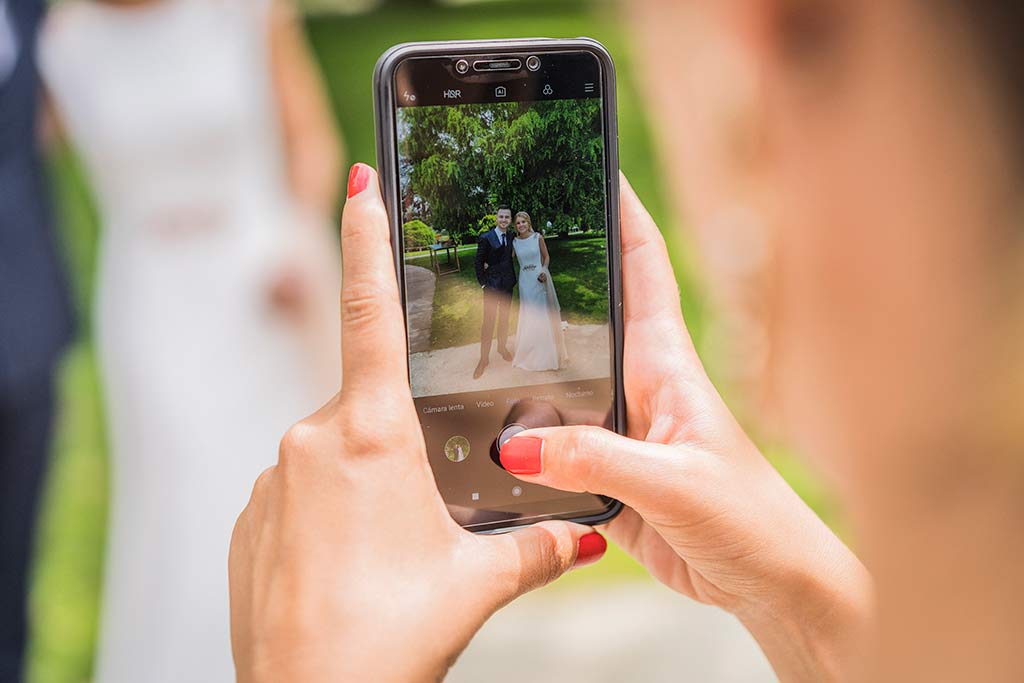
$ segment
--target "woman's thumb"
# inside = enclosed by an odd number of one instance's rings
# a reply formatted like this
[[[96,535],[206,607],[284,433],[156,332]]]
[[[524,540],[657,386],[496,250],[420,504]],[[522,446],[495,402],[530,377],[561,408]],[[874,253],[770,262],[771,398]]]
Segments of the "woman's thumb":
[[[500,459],[503,467],[512,474],[524,480],[571,492],[586,492],[613,497],[641,512],[687,491],[703,459],[686,449],[631,439],[597,427],[581,426],[544,428],[524,431],[507,441],[501,448]]]
[[[569,570],[597,561],[605,552],[607,543],[602,535],[583,525],[562,521],[546,521],[511,533],[493,537],[493,542],[500,546],[500,575],[497,579],[498,589],[502,603],[506,603],[525,593],[548,584]]]

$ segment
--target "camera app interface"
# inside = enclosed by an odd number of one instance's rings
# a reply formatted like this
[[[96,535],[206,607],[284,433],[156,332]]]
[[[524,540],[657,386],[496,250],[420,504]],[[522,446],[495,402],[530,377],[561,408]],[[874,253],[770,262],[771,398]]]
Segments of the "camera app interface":
[[[415,89],[410,74],[399,71],[396,122],[412,391],[438,485],[456,520],[467,526],[554,512],[593,513],[604,509],[603,499],[587,494],[573,494],[523,483],[501,469],[497,457],[499,445],[512,434],[533,427],[582,424],[611,426],[613,398],[604,127],[598,61],[589,55],[542,59],[548,68],[498,83],[446,83],[444,78],[428,78]]]

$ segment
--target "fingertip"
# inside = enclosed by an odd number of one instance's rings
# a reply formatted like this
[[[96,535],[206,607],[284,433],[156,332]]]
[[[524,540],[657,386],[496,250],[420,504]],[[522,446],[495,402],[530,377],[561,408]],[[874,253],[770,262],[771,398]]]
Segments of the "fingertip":
[[[640,204],[640,200],[631,184],[625,174],[620,171],[620,211],[629,212],[631,213],[636,211],[636,207]]]
[[[373,173],[373,169],[365,163],[357,162],[350,168],[347,191],[347,199],[351,199],[361,194],[368,186]]]
[[[628,178],[621,169],[619,172],[620,192],[626,191],[631,195],[635,194],[631,185]]]
[[[607,541],[601,533],[592,530],[580,537],[577,543],[577,549],[576,558],[573,564],[573,569],[578,568],[592,564],[600,560],[606,552],[607,548]]]
[[[365,242],[367,237],[375,241],[380,237],[386,237],[389,245],[391,240],[388,217],[379,185],[379,177],[373,167],[359,161],[351,167],[349,175],[347,198],[341,214],[341,233],[343,252],[346,242]]]
[[[543,439],[537,437],[516,435],[505,442],[501,447],[499,453],[499,459],[503,468],[511,474],[520,475],[528,475],[539,474],[542,470],[542,453],[544,443]]]
[[[387,224],[387,212],[384,206],[383,196],[380,184],[379,175],[373,167],[359,161],[351,167],[348,180],[346,200],[342,209],[342,234],[344,239],[345,224],[349,222],[383,221]]]
[[[605,555],[608,546],[606,538],[599,532],[590,526],[566,520],[550,520],[534,525],[546,530],[551,535],[555,554],[561,554],[567,551],[571,553],[564,565],[565,570],[577,569],[597,562]]]

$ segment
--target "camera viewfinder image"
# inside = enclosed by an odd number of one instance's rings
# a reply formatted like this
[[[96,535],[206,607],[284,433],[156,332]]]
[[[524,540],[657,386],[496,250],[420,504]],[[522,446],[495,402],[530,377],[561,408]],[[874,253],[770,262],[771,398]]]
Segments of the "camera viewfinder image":
[[[412,390],[415,397],[607,378],[611,375],[604,147],[601,101],[595,98],[410,107],[398,109],[399,164]]]

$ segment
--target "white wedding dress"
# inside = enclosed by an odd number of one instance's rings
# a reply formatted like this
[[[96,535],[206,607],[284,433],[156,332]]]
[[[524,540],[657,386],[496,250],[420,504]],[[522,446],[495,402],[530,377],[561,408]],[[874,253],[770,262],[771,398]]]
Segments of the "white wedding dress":
[[[567,358],[559,306],[551,274],[542,264],[539,233],[535,232],[525,239],[517,237],[513,240],[513,248],[519,264],[518,282],[519,306],[513,366],[532,371],[558,370],[565,365]],[[546,274],[546,282],[540,282],[537,277],[542,272]]]
[[[288,265],[308,264],[312,220],[293,209],[286,180],[268,60],[268,0],[164,0],[140,5],[116,6],[78,0],[55,8],[42,37],[40,59],[44,79],[92,183],[102,223],[95,302],[95,334],[105,394],[112,475],[110,516],[96,680],[100,683],[201,683],[234,681],[230,644],[227,563],[230,533],[259,473],[275,461],[281,434],[327,399],[326,386],[337,386],[338,376],[314,367],[296,331],[268,302],[272,278]],[[335,249],[325,231],[319,250]]]

